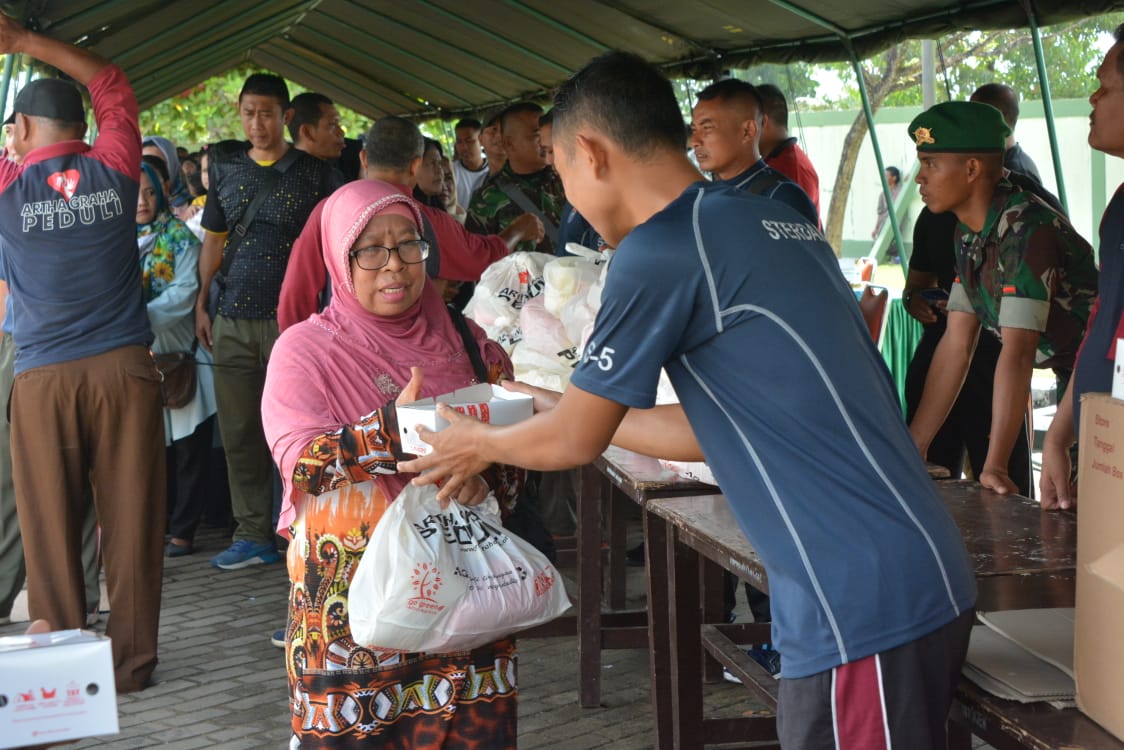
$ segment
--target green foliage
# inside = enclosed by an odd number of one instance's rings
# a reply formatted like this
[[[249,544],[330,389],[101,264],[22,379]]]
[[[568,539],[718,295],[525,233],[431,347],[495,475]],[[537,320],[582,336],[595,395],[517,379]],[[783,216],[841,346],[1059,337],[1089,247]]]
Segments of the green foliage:
[[[982,84],[997,81],[1012,86],[1024,100],[1042,99],[1041,89],[1029,29],[1007,31],[993,39],[982,31],[951,35],[941,40],[936,66],[938,99],[965,99]],[[1115,13],[1043,28],[1041,35],[1052,98],[1086,98],[1095,86],[1095,71],[1103,55],[1100,49],[1113,30],[1124,21],[1124,13]],[[849,62],[825,64],[764,65],[734,72],[735,76],[753,82],[770,82],[780,87],[803,108],[808,110],[857,109],[861,106],[855,75]],[[904,86],[891,92],[883,102],[883,106],[919,106],[922,101],[919,74],[921,43],[918,39],[901,44],[902,68],[914,74],[914,80],[901,82]],[[884,51],[863,63],[869,85],[878,80],[887,63]]]
[[[212,78],[168,99],[140,113],[140,126],[144,135],[160,135],[168,138],[174,143],[194,151],[206,144],[225,139],[244,139],[237,113],[237,99],[244,81],[251,74],[261,69],[251,66],[242,66]],[[365,130],[369,124],[367,118],[341,105],[337,105],[343,129],[348,137],[356,137]],[[289,91],[291,98],[308,90],[289,80]]]

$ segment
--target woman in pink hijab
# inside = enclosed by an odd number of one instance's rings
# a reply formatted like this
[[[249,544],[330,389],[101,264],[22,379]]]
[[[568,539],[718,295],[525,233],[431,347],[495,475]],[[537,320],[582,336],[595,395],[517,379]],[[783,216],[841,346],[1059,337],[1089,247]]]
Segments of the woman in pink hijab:
[[[332,300],[324,312],[286,330],[272,349],[262,408],[266,436],[286,486],[279,530],[293,537],[287,554],[291,588],[286,651],[295,748],[393,747],[398,748],[514,748],[516,744],[515,648],[510,638],[470,652],[435,655],[380,652],[354,644],[349,630],[347,592],[355,568],[382,513],[413,476],[395,472],[401,453],[394,403],[437,395],[478,382],[464,342],[441,297],[425,275],[426,244],[417,230],[421,220],[416,203],[385,182],[365,180],[347,184],[327,200],[321,222],[324,258],[332,280]],[[518,495],[521,473],[498,466],[458,500],[472,504],[494,491],[502,506]],[[468,322],[492,382],[513,372],[503,350]]]

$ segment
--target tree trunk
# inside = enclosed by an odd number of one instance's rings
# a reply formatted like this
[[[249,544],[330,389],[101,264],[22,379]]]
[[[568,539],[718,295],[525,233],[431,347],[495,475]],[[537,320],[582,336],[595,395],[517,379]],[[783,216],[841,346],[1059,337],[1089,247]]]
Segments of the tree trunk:
[[[837,171],[832,195],[825,224],[826,228],[826,238],[838,258],[842,256],[842,238],[844,217],[854,173],[862,144],[868,131],[865,115],[861,111],[852,124],[843,142],[841,157]]]

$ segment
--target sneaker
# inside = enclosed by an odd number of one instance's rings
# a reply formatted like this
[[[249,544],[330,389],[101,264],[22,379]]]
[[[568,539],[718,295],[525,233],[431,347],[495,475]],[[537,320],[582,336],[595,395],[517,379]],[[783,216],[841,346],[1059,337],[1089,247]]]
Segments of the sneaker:
[[[284,629],[280,629],[273,632],[270,639],[272,645],[279,648],[284,649],[286,646],[286,635]]]
[[[753,647],[747,650],[748,655],[768,671],[774,678],[778,678],[781,670],[781,655],[767,643],[760,646]]]
[[[254,565],[274,563],[279,561],[280,557],[273,545],[268,543],[255,543],[248,540],[237,540],[227,550],[211,559],[211,566],[226,570],[235,570]]]
[[[755,646],[747,649],[747,654],[758,663],[775,678],[779,679],[781,657],[779,653],[766,643],[761,646]],[[723,678],[728,682],[742,685],[742,681],[725,667],[723,667]]]
[[[170,540],[166,543],[165,550],[165,556],[171,558],[179,557],[194,554],[194,549],[193,544],[184,540],[180,540],[182,544],[174,540]]]

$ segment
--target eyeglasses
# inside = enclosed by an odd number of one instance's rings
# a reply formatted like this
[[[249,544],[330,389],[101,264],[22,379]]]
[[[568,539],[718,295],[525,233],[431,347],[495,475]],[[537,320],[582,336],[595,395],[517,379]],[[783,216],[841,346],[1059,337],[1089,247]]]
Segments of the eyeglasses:
[[[375,245],[354,249],[349,253],[349,257],[355,259],[358,266],[362,269],[372,271],[380,269],[389,263],[391,250],[397,252],[401,261],[406,264],[415,264],[420,263],[427,259],[429,252],[429,245],[427,241],[419,239],[406,241],[395,247],[388,247]]]

